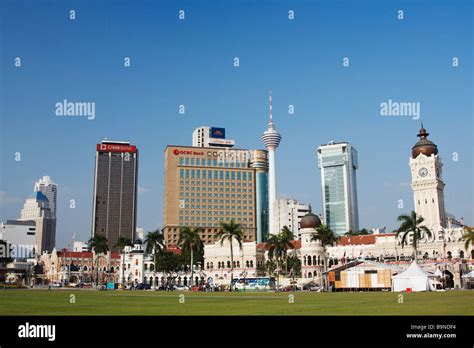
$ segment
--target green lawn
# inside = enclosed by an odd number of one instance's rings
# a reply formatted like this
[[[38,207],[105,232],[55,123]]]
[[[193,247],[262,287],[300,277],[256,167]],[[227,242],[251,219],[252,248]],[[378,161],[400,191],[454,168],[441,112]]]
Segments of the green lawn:
[[[431,293],[403,293],[403,303],[398,303],[399,293],[381,292],[349,293],[318,293],[300,292],[294,293],[294,303],[289,303],[289,293],[205,293],[134,291],[44,290],[0,290],[0,315],[440,315],[474,315],[474,291],[458,291]],[[185,303],[179,303],[179,294],[184,294]],[[75,303],[70,303],[70,294],[75,294]]]

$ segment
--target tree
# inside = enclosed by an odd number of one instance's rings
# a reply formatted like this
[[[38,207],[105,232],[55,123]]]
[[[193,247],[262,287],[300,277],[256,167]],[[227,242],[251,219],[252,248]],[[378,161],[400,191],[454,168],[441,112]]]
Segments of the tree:
[[[156,262],[156,270],[162,272],[166,275],[170,274],[174,272],[178,272],[182,267],[184,263],[184,259],[182,255],[178,255],[172,252],[167,250],[163,250],[157,257]]]
[[[401,222],[401,224],[396,233],[396,236],[402,235],[401,244],[403,248],[409,233],[413,232],[413,243],[414,257],[415,263],[417,260],[417,248],[418,242],[421,238],[423,232],[427,234],[428,237],[431,237],[431,231],[425,226],[421,223],[425,220],[421,215],[417,215],[415,211],[413,211],[409,214],[402,214],[396,219]]]
[[[315,233],[313,233],[311,240],[314,241],[320,241],[321,244],[324,250],[324,271],[328,270],[327,269],[327,263],[326,248],[328,245],[332,245],[337,242],[339,238],[338,237],[329,227],[323,224],[319,225],[321,226],[315,228]]]
[[[96,269],[96,286],[98,285],[99,277],[99,255],[102,254],[106,254],[109,250],[109,248],[107,244],[107,240],[105,236],[99,234],[95,234],[89,241],[88,243],[88,247],[89,251],[94,251],[95,255]]]
[[[124,278],[125,276],[125,247],[130,246],[132,246],[132,242],[131,239],[121,236],[120,236],[117,241],[116,245],[115,245],[118,249],[122,251],[122,289],[124,288],[125,282]]]
[[[344,236],[353,236],[368,235],[369,233],[367,229],[363,228],[363,229],[359,231],[354,231],[350,230],[344,234],[346,235]]]
[[[294,247],[292,243],[294,239],[293,233],[289,229],[287,226],[284,226],[280,233],[276,235],[273,234],[267,237],[266,247],[268,250],[268,256],[271,261],[274,257],[279,268],[284,264],[285,266],[285,275],[287,275],[287,253],[288,249],[293,249]]]
[[[193,257],[195,252],[200,253],[204,248],[202,240],[199,234],[203,231],[199,228],[184,227],[180,232],[178,243],[182,248],[184,250],[190,253],[190,259],[191,277],[190,286],[194,285],[193,284],[194,270],[193,264],[194,266],[194,259]]]
[[[163,241],[163,236],[160,230],[158,229],[152,232],[148,232],[145,240],[146,246],[146,251],[148,254],[153,253],[154,278],[153,285],[154,289],[156,289],[156,281],[157,259],[157,255],[162,253],[164,248]]]
[[[463,238],[465,241],[465,248],[467,252],[469,252],[469,248],[474,242],[474,227],[464,226],[463,227],[464,233]]]
[[[233,218],[229,223],[221,222],[220,225],[221,227],[218,232],[217,237],[220,241],[221,245],[223,245],[224,241],[228,240],[230,244],[231,266],[231,282],[230,289],[232,292],[233,274],[234,267],[233,246],[233,241],[235,240],[239,246],[239,249],[242,249],[242,243],[244,235],[240,224],[234,222]]]

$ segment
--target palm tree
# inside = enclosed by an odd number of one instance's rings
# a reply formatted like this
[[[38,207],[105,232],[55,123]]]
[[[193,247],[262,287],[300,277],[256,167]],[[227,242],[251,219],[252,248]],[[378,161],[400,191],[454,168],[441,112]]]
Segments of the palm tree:
[[[132,242],[131,239],[121,236],[120,236],[117,241],[116,245],[115,245],[118,249],[122,251],[122,289],[124,288],[125,280],[124,282],[125,270],[125,247],[130,246],[132,246]]]
[[[293,249],[294,247],[292,243],[294,239],[293,233],[289,229],[287,226],[284,226],[280,233],[276,235],[273,234],[267,237],[266,247],[268,250],[268,256],[271,261],[275,256],[277,265],[279,268],[285,262],[285,276],[287,273],[287,253],[288,249]]]
[[[242,245],[244,234],[241,228],[241,224],[235,223],[233,219],[228,223],[220,222],[221,227],[217,233],[217,237],[220,241],[221,245],[225,242],[223,241],[228,240],[230,244],[231,264],[231,280],[230,291],[232,291],[233,273],[234,266],[233,247],[233,241],[235,240],[238,244],[240,249],[242,249]]]
[[[148,232],[145,240],[146,246],[146,251],[148,254],[153,253],[153,261],[154,259],[153,266],[154,266],[153,270],[154,274],[153,281],[153,288],[156,289],[156,281],[157,259],[157,254],[162,252],[164,248],[163,241],[163,235],[159,229],[152,232]]]
[[[107,244],[107,240],[105,236],[99,234],[95,234],[88,242],[88,247],[89,251],[94,251],[96,260],[96,286],[98,285],[99,271],[99,255],[107,253],[109,250],[109,248]]]
[[[203,230],[199,228],[184,227],[180,232],[178,243],[182,248],[190,253],[190,267],[191,271],[190,288],[193,284],[194,270],[193,263],[194,265],[194,252],[200,253],[203,249],[203,243],[200,234]]]
[[[396,234],[397,238],[401,233],[402,235],[401,245],[403,249],[407,237],[410,232],[413,232],[413,243],[414,257],[415,263],[417,260],[417,248],[418,242],[422,236],[422,232],[426,233],[428,237],[431,237],[431,231],[425,226],[420,224],[425,220],[421,215],[417,215],[415,211],[413,211],[409,214],[403,214],[399,216],[397,220],[402,222]]]
[[[469,248],[474,242],[474,227],[464,226],[463,227],[464,232],[463,238],[465,241],[465,248],[467,252],[469,252]]]
[[[337,242],[339,238],[338,237],[327,225],[321,224],[320,226],[315,228],[315,232],[312,236],[311,241],[320,241],[322,246],[324,250],[324,271],[328,270],[327,269],[327,266],[326,247],[332,245]]]

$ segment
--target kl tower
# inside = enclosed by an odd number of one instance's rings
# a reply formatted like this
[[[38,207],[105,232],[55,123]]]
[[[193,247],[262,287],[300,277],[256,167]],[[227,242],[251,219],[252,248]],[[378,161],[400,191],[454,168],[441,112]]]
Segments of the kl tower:
[[[281,140],[281,134],[277,131],[273,122],[272,113],[272,96],[270,90],[269,101],[269,121],[267,129],[262,136],[262,139],[268,151],[269,161],[269,173],[268,186],[269,192],[268,196],[269,200],[268,204],[269,206],[269,234],[276,234],[280,232],[274,230],[274,221],[275,217],[274,207],[274,203],[276,199],[276,182],[275,159],[275,151],[279,144]]]

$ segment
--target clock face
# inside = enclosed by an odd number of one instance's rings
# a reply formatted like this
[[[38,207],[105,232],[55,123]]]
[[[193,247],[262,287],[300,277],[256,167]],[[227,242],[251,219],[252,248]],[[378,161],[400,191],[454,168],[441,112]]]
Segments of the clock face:
[[[424,167],[420,168],[419,173],[419,175],[422,177],[426,177],[428,175],[428,171],[427,168]]]

